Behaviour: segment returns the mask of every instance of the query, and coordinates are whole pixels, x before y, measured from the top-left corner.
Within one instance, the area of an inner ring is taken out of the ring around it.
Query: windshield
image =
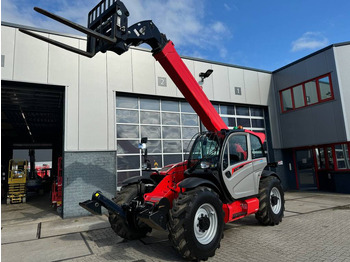
[[[206,161],[210,167],[216,167],[218,162],[220,150],[219,141],[218,136],[214,133],[206,133],[198,136],[193,145],[191,153],[189,157],[189,168],[193,169],[198,167],[200,162]]]

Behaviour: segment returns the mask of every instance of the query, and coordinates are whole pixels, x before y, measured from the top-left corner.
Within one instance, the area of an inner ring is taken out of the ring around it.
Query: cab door
[[[233,133],[226,139],[226,143],[222,155],[222,163],[221,163],[223,179],[226,186],[231,195],[235,199],[237,199],[251,196],[255,194],[256,183],[254,177],[254,168],[250,153],[248,149],[250,148],[250,141],[247,133]]]
[[[259,184],[262,172],[265,168],[267,164],[267,159],[264,150],[263,146],[260,140],[257,136],[251,134],[249,135],[250,139],[250,148],[253,166],[254,174],[255,190],[256,194],[258,194],[259,186]]]

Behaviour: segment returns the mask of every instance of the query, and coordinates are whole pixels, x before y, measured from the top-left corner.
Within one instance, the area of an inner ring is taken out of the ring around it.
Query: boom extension
[[[149,20],[140,22],[128,27],[128,20],[129,12],[120,0],[103,0],[89,12],[88,19],[88,28],[87,28],[35,6],[34,10],[46,16],[88,35],[87,40],[87,50],[84,51],[32,32],[25,29],[20,29],[20,31],[31,36],[47,42],[69,51],[91,58],[99,52],[112,51],[120,55],[127,51],[130,46],[138,46],[144,43],[148,44],[152,49],[153,55],[159,62],[203,122],[203,125],[210,131],[219,131],[223,129],[227,129],[227,126],[217,112],[197,82],[176,51],[172,42],[168,40],[164,34],[160,33],[158,29],[153,22]]]

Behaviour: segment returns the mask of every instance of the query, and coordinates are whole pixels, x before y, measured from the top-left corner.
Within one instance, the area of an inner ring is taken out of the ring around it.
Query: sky
[[[139,21],[151,19],[166,36],[173,41],[179,54],[202,59],[224,63],[271,71],[275,70],[331,44],[350,41],[350,0],[291,0],[287,1],[275,0],[216,0],[123,0],[129,11],[129,25]],[[65,33],[76,34],[81,34],[71,29],[35,12],[32,7],[37,6],[57,14],[82,25],[86,26],[88,13],[100,0],[1,0],[1,21],[8,22]]]

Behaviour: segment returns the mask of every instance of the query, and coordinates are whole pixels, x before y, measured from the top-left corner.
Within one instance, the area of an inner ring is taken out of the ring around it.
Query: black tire
[[[130,240],[141,239],[139,238],[145,237],[147,233],[152,231],[152,228],[144,223],[139,221],[133,214],[127,213],[126,219],[123,218],[116,214],[109,212],[109,221],[113,230],[114,230],[116,234],[123,238]],[[135,185],[129,185],[124,187],[117,193],[115,198],[113,198],[114,202],[118,204],[118,205],[129,204],[132,200],[136,198],[138,193],[138,185],[134,184]]]
[[[224,212],[222,208],[222,203],[217,194],[209,188],[205,187],[199,187],[199,188],[180,194],[178,198],[174,200],[172,209],[170,210],[168,227],[169,229],[169,238],[176,250],[187,260],[206,260],[210,257],[214,256],[216,249],[220,247],[220,242],[223,237],[224,219]],[[208,210],[211,215],[204,215]],[[198,219],[198,224],[195,220],[196,216]],[[209,236],[206,238],[203,236]]]
[[[256,219],[263,225],[273,225],[271,226],[277,225],[281,222],[284,215],[285,203],[284,196],[284,192],[282,188],[280,180],[277,177],[271,176],[261,179],[259,187],[259,211],[255,215]]]

